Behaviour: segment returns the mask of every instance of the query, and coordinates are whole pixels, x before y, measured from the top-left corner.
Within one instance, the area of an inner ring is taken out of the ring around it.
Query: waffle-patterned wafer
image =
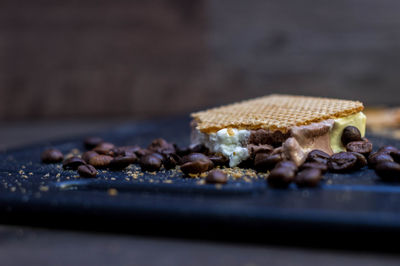
[[[357,101],[342,100],[326,98],[311,97],[273,94],[275,95],[270,95],[203,111],[191,114],[197,124],[196,128],[204,133],[212,133],[224,128],[253,129],[264,129],[273,131],[278,130],[285,133],[293,126],[307,125],[314,122],[319,122],[328,119],[333,119],[343,117],[357,113],[364,109],[363,104]]]

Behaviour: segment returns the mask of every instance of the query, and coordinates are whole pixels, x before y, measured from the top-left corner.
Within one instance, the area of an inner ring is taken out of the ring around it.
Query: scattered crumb
[[[112,196],[116,196],[118,193],[117,189],[113,188],[111,188],[107,190],[108,195]]]
[[[110,180],[115,181],[117,179],[115,177],[111,177]]]
[[[170,184],[174,182],[171,180],[164,180],[163,183],[165,183]]]
[[[221,189],[222,188],[222,184],[215,184],[215,188],[217,189]]]
[[[15,192],[16,191],[16,187],[11,187],[10,190],[11,192]]]
[[[49,190],[49,187],[47,186],[41,186],[40,185],[39,190],[45,192]]]
[[[33,172],[29,172],[28,175],[33,175]]]
[[[57,173],[56,178],[58,178],[62,175],[60,173]]]

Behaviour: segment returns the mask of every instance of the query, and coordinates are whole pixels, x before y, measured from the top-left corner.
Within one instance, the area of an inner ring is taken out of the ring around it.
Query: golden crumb
[[[58,178],[62,175],[60,173],[57,173],[56,178]]]
[[[117,189],[113,188],[111,188],[107,190],[108,195],[112,196],[116,196],[118,193]]]
[[[39,190],[45,192],[49,190],[49,187],[47,186],[41,186],[40,185]]]
[[[115,181],[117,179],[114,177],[109,178],[113,181]]]
[[[170,184],[174,182],[171,180],[164,180],[163,183],[165,183]]]

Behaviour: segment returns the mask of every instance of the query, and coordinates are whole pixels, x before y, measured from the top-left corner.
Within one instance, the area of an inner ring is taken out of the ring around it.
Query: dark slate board
[[[220,187],[196,184],[197,180],[192,178],[170,177],[168,170],[156,175],[146,174],[137,180],[124,180],[127,176],[125,172],[111,172],[101,173],[97,179],[77,179],[75,171],[62,171],[59,165],[45,165],[40,163],[40,153],[48,147],[56,147],[65,153],[75,148],[82,150],[82,137],[74,139],[41,144],[0,153],[0,210],[2,222],[55,226],[69,226],[107,230],[166,233],[171,235],[184,234],[205,236],[222,235],[229,238],[252,237],[266,240],[265,236],[287,233],[321,232],[335,236],[339,233],[359,233],[400,234],[400,185],[382,183],[372,170],[366,168],[350,174],[327,174],[319,189],[297,189],[294,185],[286,190],[269,188],[262,177],[248,182],[241,179],[229,181],[227,185]],[[145,147],[153,139],[161,136],[180,145],[188,144],[189,136],[188,117],[127,124],[101,133],[94,133],[118,145],[138,144]],[[394,145],[400,147],[400,141],[369,136],[375,147],[386,145]],[[116,188],[119,194],[111,197],[107,192],[107,188]],[[163,183],[167,179],[172,179],[174,183]]]

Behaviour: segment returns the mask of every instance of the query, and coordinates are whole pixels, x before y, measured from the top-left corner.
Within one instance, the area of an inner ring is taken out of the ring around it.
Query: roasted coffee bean
[[[256,170],[261,171],[267,171],[275,167],[277,163],[278,163],[283,160],[281,154],[275,154],[271,155],[264,153],[257,153],[254,160],[254,166]]]
[[[51,163],[57,163],[62,161],[63,159],[64,158],[62,152],[57,149],[51,148],[42,152],[41,157],[41,161],[48,164]]]
[[[365,156],[362,154],[355,152],[351,152],[357,157],[357,161],[355,167],[356,169],[360,169],[368,165],[368,162]]]
[[[195,161],[190,161],[185,163],[180,166],[181,171],[186,174],[197,174],[205,172],[208,170],[209,170],[209,164],[207,161],[203,160],[197,160]]]
[[[147,149],[139,149],[139,150],[135,152],[138,157],[140,158],[144,156],[149,155],[153,153],[154,153],[154,152]]]
[[[84,140],[84,145],[87,150],[90,150],[94,148],[103,142],[104,142],[102,138],[94,136],[90,137],[89,137]]]
[[[282,168],[288,168],[294,171],[297,171],[298,169],[297,165],[292,161],[283,161],[279,162],[276,166],[276,167],[280,168],[284,167]]]
[[[326,153],[320,150],[312,150],[308,155],[306,161],[309,162],[315,162],[325,164],[327,164],[330,158],[329,154]]]
[[[202,144],[192,144],[189,146],[190,152],[191,153],[199,153],[208,154],[208,148],[207,148]]]
[[[213,162],[205,155],[201,153],[190,153],[182,158],[182,164],[184,164],[188,162],[192,162],[201,160],[202,161],[208,164],[208,170],[212,169],[214,166]]]
[[[229,159],[222,155],[218,154],[213,154],[215,155],[211,155],[207,157],[213,162],[214,166],[228,166],[229,164]]]
[[[390,153],[391,156],[395,162],[400,163],[400,151],[394,151]]]
[[[359,141],[352,141],[354,142],[349,142],[346,146],[347,151],[352,152],[356,152],[364,155],[367,156],[371,153],[373,144],[369,142]]]
[[[220,170],[212,170],[207,176],[205,180],[207,182],[205,183],[218,184],[223,184],[227,183],[228,179],[227,175],[223,172]]]
[[[343,131],[341,138],[342,143],[345,147],[349,142],[360,141],[361,141],[361,134],[357,127],[351,126],[347,126]]]
[[[82,177],[90,177],[88,178],[96,177],[97,173],[97,171],[92,165],[86,164],[84,165],[80,165],[78,168],[78,174]]]
[[[390,146],[382,146],[384,147],[379,148],[377,152],[380,153],[384,153],[391,154],[389,153],[399,151],[396,147]]]
[[[176,152],[175,147],[172,143],[167,142],[165,139],[160,138],[153,140],[152,143],[151,143],[148,148],[150,150],[161,154],[166,153],[174,153]]]
[[[154,151],[151,155],[158,157],[162,162],[164,158],[164,156],[162,154],[155,152]]]
[[[130,154],[132,155],[124,156],[120,156],[114,157],[114,159],[110,162],[109,167],[112,169],[117,169],[117,170],[126,168],[128,166],[131,164],[136,163],[138,160],[137,156],[134,154]]]
[[[141,149],[140,147],[136,145],[131,145],[133,146],[126,146],[116,147],[110,150],[110,154],[113,156],[129,156],[133,154],[137,155],[135,153]]]
[[[377,164],[375,168],[376,173],[377,173],[382,180],[387,181],[400,181],[400,164],[399,164],[395,162],[386,161],[382,161]]]
[[[163,164],[165,168],[166,169],[170,169],[174,168],[178,165],[180,165],[181,161],[181,160],[180,156],[174,153],[170,153],[172,154],[164,154],[163,157]]]
[[[374,168],[378,163],[386,161],[392,162],[394,161],[390,154],[383,152],[375,152],[377,153],[370,154],[368,158],[368,163],[370,167]]]
[[[294,181],[298,187],[316,187],[319,183],[322,178],[322,173],[320,169],[314,168],[307,168],[297,173],[296,178],[295,176]]]
[[[267,179],[268,184],[273,187],[284,188],[288,187],[290,183],[294,180],[295,175],[295,171],[293,170],[289,167],[275,167],[270,173]]]
[[[79,157],[73,156],[63,161],[63,168],[66,169],[71,170],[75,170],[81,165],[83,165],[87,163],[82,159]]]
[[[97,153],[105,155],[109,155],[111,150],[116,147],[115,146],[115,145],[111,143],[106,142],[102,142],[93,149],[93,151],[97,152]]]
[[[341,152],[332,155],[328,163],[328,167],[330,171],[335,172],[344,172],[351,171],[356,169],[357,158],[353,153],[349,152]]]
[[[95,156],[100,155],[97,152],[93,151],[88,151],[82,154],[82,159],[87,163],[89,163],[90,158],[94,157]]]
[[[98,155],[93,157],[89,159],[89,164],[90,164],[96,168],[105,168],[109,166],[111,161],[113,160],[113,157],[112,157],[108,155],[104,155],[100,154]]]
[[[301,171],[302,170],[311,168],[314,169],[319,169],[322,173],[326,173],[328,169],[327,165],[325,164],[313,162],[307,162],[300,166]]]
[[[153,154],[149,154],[147,155],[143,155],[145,156],[141,157],[140,162],[141,169],[147,171],[157,171],[161,168],[162,164],[162,159],[160,159],[157,155]]]
[[[176,151],[176,154],[180,156],[181,157],[182,157],[190,153],[191,151],[189,147],[175,147]]]

